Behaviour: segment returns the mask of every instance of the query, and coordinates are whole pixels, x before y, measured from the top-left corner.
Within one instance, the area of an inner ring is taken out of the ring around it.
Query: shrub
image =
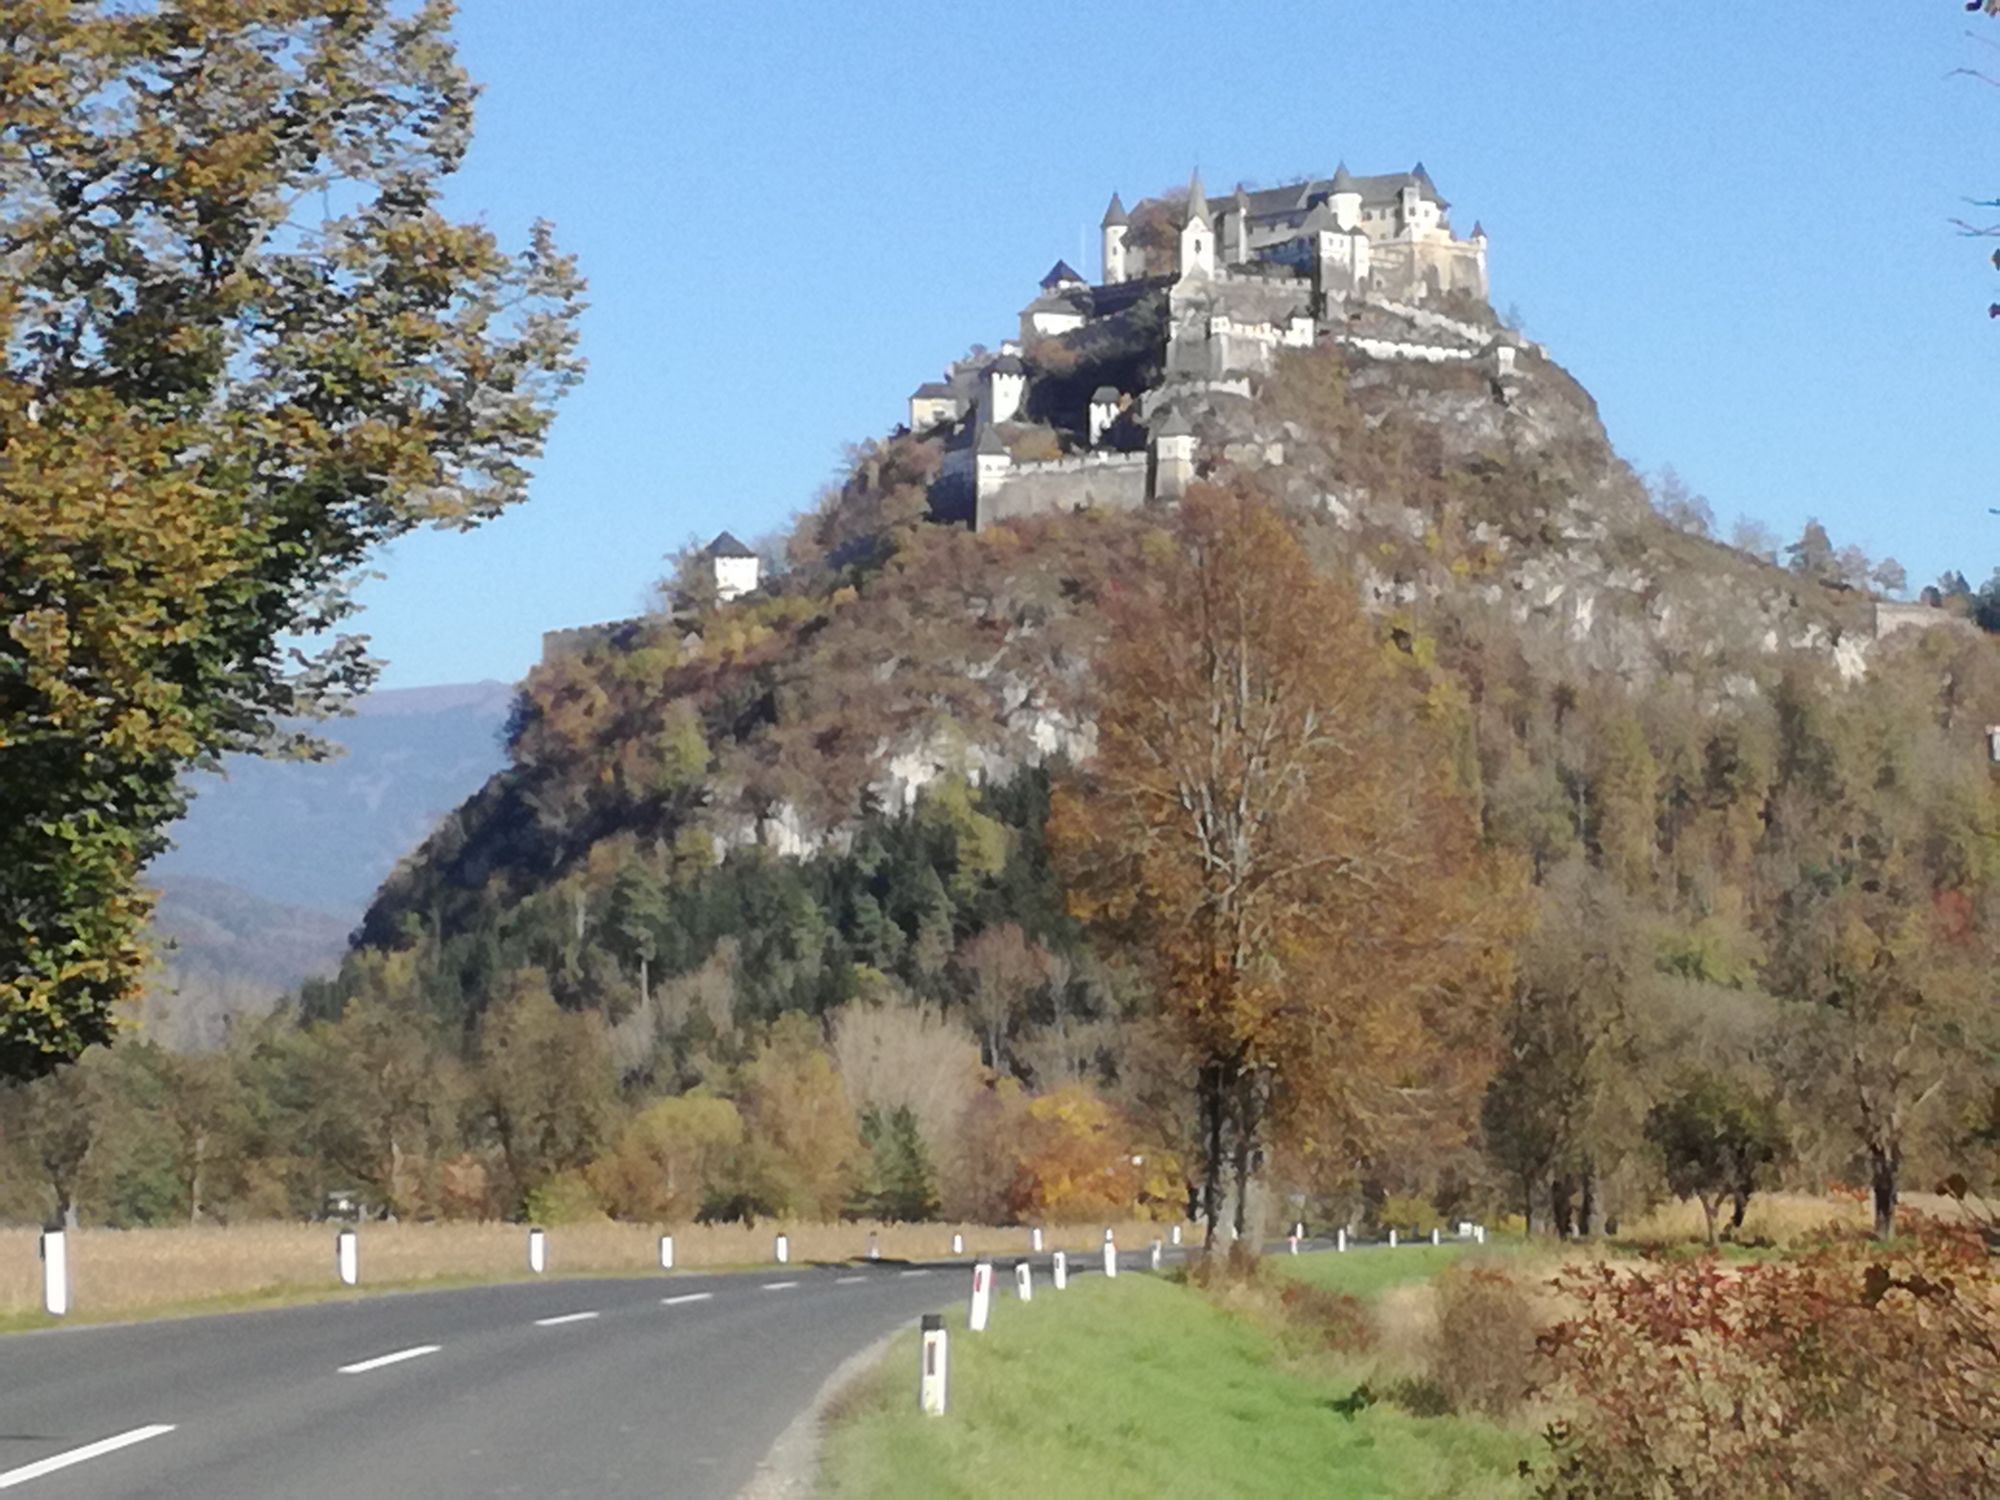
[[[1438,1334],[1431,1378],[1455,1409],[1505,1418],[1517,1411],[1533,1393],[1538,1371],[1535,1359],[1542,1322],[1530,1291],[1504,1272],[1472,1264],[1449,1269],[1435,1282]]]
[[[584,1175],[579,1172],[563,1172],[555,1175],[527,1193],[524,1206],[529,1222],[549,1227],[604,1221],[607,1217],[599,1200]]]
[[[2000,1493],[2000,1293],[1988,1252],[1975,1232],[1928,1223],[1915,1239],[1887,1249],[1851,1239],[1790,1260],[1726,1266],[1713,1257],[1635,1270],[1603,1264],[1571,1268],[1556,1281],[1580,1310],[1542,1340],[1573,1419],[1550,1428],[1551,1457],[1537,1493],[1566,1500],[1632,1496],[1921,1496]]]
[[[1385,1198],[1376,1216],[1382,1228],[1393,1228],[1407,1234],[1419,1236],[1428,1235],[1432,1229],[1445,1228],[1444,1220],[1429,1200],[1421,1195],[1392,1194]]]

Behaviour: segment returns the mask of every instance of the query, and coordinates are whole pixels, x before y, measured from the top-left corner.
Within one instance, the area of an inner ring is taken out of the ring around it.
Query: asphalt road
[[[69,1328],[0,1338],[0,1488],[39,1497],[201,1497],[205,1500],[485,1496],[733,1496],[839,1362],[884,1334],[969,1293],[969,1261],[918,1265],[775,1266],[758,1273],[544,1281],[131,1325]],[[1011,1259],[996,1258],[997,1299],[1011,1297]],[[1145,1251],[1120,1256],[1126,1271],[1144,1268]],[[1072,1256],[1072,1275],[1088,1272],[1098,1257]],[[1036,1257],[1038,1290],[1047,1287],[1046,1257]]]

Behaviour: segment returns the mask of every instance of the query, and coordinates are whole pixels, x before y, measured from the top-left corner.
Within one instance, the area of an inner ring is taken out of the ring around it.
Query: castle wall
[[[976,529],[1029,515],[1094,508],[1129,510],[1143,506],[1147,496],[1148,455],[1141,453],[1094,453],[1045,462],[1015,465],[1005,480],[978,498]]]

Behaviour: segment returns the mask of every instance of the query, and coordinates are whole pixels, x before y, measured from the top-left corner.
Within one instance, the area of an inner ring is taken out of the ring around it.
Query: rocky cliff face
[[[459,902],[501,908],[586,872],[606,842],[671,849],[698,865],[750,845],[790,858],[846,848],[863,820],[897,814],[937,783],[997,784],[1053,756],[1089,753],[1089,666],[1099,628],[1095,599],[1123,573],[1144,566],[1155,513],[1044,515],[975,534],[922,519],[942,455],[936,437],[902,434],[865,447],[847,485],[800,525],[793,553],[805,561],[757,595],[691,616],[650,620],[542,668],[528,681],[512,765],[455,815],[379,896],[365,932],[377,944]],[[1538,682],[1643,686],[1669,680],[1695,706],[1755,694],[1790,652],[1817,652],[1857,672],[1872,641],[1872,604],[1663,523],[1610,443],[1590,396],[1542,350],[1498,336],[1481,355],[1445,359],[1377,356],[1347,340],[1287,352],[1247,392],[1190,386],[1171,397],[1198,430],[1203,478],[1254,483],[1291,508],[1324,566],[1349,573],[1400,640],[1428,642],[1450,664],[1466,665],[1498,639]],[[1477,338],[1377,308],[1366,336],[1378,346]]]

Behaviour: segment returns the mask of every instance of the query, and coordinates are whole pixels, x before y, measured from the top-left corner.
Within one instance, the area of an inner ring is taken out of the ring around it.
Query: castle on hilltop
[[[1193,401],[1247,397],[1281,351],[1333,339],[1361,358],[1491,363],[1497,382],[1514,378],[1519,341],[1496,325],[1487,302],[1487,235],[1479,225],[1463,240],[1451,230],[1448,205],[1420,162],[1409,173],[1356,177],[1342,164],[1331,177],[1253,191],[1240,186],[1219,209],[1211,205],[1196,172],[1182,198],[1142,200],[1129,212],[1114,192],[1101,224],[1101,279],[1094,285],[1059,259],[1020,314],[1018,337],[954,364],[941,380],[923,383],[909,397],[909,430],[944,434],[947,454],[932,500],[938,515],[983,527],[1018,515],[1097,506],[1124,508],[1178,497],[1199,471],[1200,436],[1183,407]]]

